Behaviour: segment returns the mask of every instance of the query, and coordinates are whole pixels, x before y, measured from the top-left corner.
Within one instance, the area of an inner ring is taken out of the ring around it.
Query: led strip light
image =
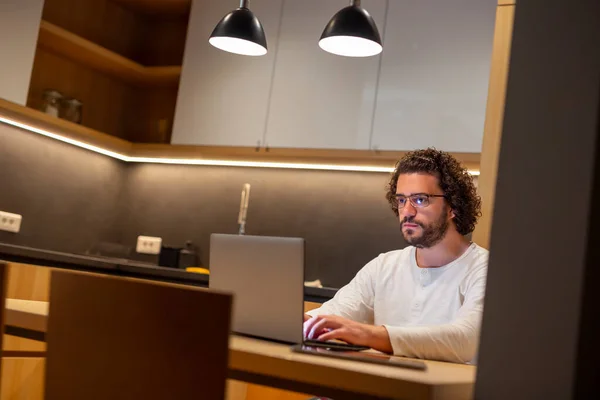
[[[315,170],[345,171],[368,172],[383,172],[388,173],[393,172],[394,167],[363,166],[355,165],[344,165],[301,163],[265,162],[245,161],[220,160],[185,158],[136,157],[132,157],[66,137],[38,128],[2,117],[0,117],[0,122],[54,139],[126,162],[186,165],[223,166],[264,168],[294,169]],[[471,175],[478,176],[480,171],[469,171]]]

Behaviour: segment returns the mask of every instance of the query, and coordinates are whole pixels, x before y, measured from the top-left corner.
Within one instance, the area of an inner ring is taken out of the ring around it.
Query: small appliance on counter
[[[184,248],[167,246],[163,245],[159,254],[158,265],[160,266],[172,268],[180,268],[185,269],[189,267],[198,267],[200,266],[197,247],[193,245],[193,241],[187,241]]]
[[[178,268],[180,256],[181,248],[162,245],[159,255],[158,261],[158,265],[164,267],[174,268]]]

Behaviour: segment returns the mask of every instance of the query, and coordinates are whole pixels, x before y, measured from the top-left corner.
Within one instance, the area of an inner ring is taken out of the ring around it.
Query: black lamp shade
[[[362,7],[356,5],[352,5],[344,8],[334,15],[325,28],[321,36],[319,43],[320,47],[327,51],[335,54],[347,56],[362,57],[370,56],[378,54],[382,51],[382,43],[380,35],[376,25],[370,14]]]
[[[222,50],[238,54],[257,56],[267,54],[267,44],[265,34],[262,25],[252,11],[245,7],[241,7],[224,16],[214,29],[210,37],[209,42],[214,46]]]

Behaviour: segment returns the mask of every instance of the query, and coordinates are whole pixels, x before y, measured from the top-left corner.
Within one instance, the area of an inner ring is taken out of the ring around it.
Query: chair
[[[228,360],[228,347],[232,299],[230,295],[196,288],[116,277],[102,276],[54,270],[51,277],[50,304],[47,334],[47,361],[45,387],[45,400],[96,399],[219,399],[224,399]]]
[[[8,276],[7,278],[8,270],[8,266],[4,261],[0,261],[0,322],[0,353],[3,349],[3,344],[5,320],[5,306],[6,300],[7,288]],[[1,361],[0,364],[0,378],[2,373],[1,366]]]

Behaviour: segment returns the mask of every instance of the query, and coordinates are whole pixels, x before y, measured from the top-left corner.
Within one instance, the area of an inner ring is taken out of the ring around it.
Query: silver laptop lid
[[[232,322],[233,332],[292,343],[301,343],[303,338],[302,329],[303,318],[304,278],[304,239],[300,238],[257,236],[243,235],[211,234],[210,255],[209,267],[210,271],[209,288],[232,292],[234,296]]]

